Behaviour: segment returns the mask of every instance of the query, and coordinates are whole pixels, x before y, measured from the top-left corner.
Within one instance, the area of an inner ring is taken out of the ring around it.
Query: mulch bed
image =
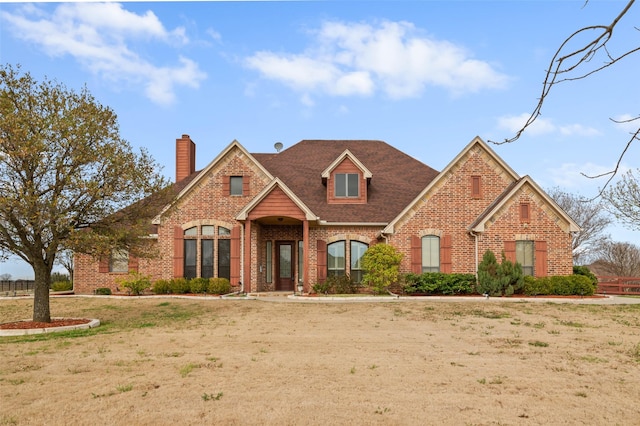
[[[0,324],[0,329],[34,329],[47,328],[68,326],[86,324],[90,323],[92,321],[89,319],[75,319],[72,318],[68,319],[54,319],[50,322],[20,321],[11,322],[5,323]]]

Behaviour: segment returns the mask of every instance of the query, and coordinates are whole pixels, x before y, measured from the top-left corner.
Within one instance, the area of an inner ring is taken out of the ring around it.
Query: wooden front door
[[[288,242],[276,242],[276,291],[294,291],[294,279],[295,275],[294,270],[294,252],[293,250],[294,246],[293,242],[287,241]]]

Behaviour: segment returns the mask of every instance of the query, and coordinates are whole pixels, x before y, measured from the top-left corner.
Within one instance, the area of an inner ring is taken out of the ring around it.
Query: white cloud
[[[51,14],[32,6],[23,8],[20,12],[14,14],[2,12],[1,17],[9,26],[15,36],[30,41],[52,56],[71,55],[90,70],[106,79],[119,83],[123,81],[144,86],[146,95],[154,102],[168,104],[175,100],[175,86],[198,87],[200,82],[207,77],[194,61],[180,57],[179,64],[172,66],[158,66],[134,52],[126,43],[135,40],[149,41],[156,40],[172,45],[183,45],[189,41],[182,26],[168,31],[153,12],[149,11],[141,15],[130,12],[117,3],[69,3],[58,6]]]
[[[614,166],[605,166],[588,162],[583,164],[569,163],[563,163],[558,168],[547,169],[546,179],[551,181],[551,186],[557,186],[565,188],[573,189],[586,186],[592,186],[597,189],[598,185],[603,185],[608,176],[601,179],[590,179],[588,178],[606,174],[614,170]],[[620,175],[628,170],[627,166],[621,166],[618,172]]]
[[[509,78],[495,70],[489,63],[474,59],[465,49],[450,42],[438,40],[421,35],[411,23],[385,21],[377,24],[326,22],[317,30],[309,33],[312,38],[310,46],[303,53],[277,53],[269,51],[260,51],[245,59],[246,65],[260,72],[263,77],[280,82],[297,91],[342,96],[358,95],[368,96],[380,91],[395,99],[420,96],[427,86],[441,87],[456,95],[475,92],[480,90],[505,88]]]
[[[564,136],[596,136],[602,134],[596,129],[578,124],[558,125],[554,124],[552,120],[538,117],[525,131],[532,136],[538,136],[548,134],[559,133]],[[503,116],[498,118],[498,128],[505,130],[510,133],[516,133],[522,128],[530,117],[530,113],[525,113],[515,116]]]

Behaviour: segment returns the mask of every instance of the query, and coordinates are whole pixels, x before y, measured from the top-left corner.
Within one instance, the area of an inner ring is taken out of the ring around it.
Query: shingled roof
[[[269,154],[252,154],[274,177],[278,177],[290,189],[323,221],[332,222],[365,223],[388,223],[397,215],[438,175],[437,171],[382,141],[370,140],[304,140],[279,153]],[[322,180],[322,172],[347,149],[373,174],[368,189],[368,200],[366,204],[327,204],[327,189]]]

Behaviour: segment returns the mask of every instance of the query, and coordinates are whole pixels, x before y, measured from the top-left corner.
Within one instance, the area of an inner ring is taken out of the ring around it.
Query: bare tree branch
[[[552,57],[543,82],[542,91],[537,104],[522,127],[517,131],[513,137],[498,141],[489,141],[497,145],[516,142],[523,134],[537,119],[541,114],[543,106],[553,87],[560,83],[584,79],[613,65],[633,54],[640,51],[640,46],[627,51],[617,56],[612,55],[607,45],[613,38],[614,30],[621,20],[634,5],[635,0],[630,0],[609,25],[596,25],[584,27],[577,30],[564,40]],[[582,174],[586,177],[591,179],[610,176],[598,194],[599,197],[618,172],[622,161],[630,146],[634,141],[639,139],[640,127],[631,136],[618,158],[615,166],[611,171],[593,176]],[[577,72],[601,52],[608,58],[604,64],[593,69],[587,70],[573,77],[571,73]],[[580,47],[567,53],[563,54],[571,42],[589,32],[595,32],[596,36]],[[640,115],[630,120],[624,122],[640,119]],[[620,121],[611,120],[618,123]]]

